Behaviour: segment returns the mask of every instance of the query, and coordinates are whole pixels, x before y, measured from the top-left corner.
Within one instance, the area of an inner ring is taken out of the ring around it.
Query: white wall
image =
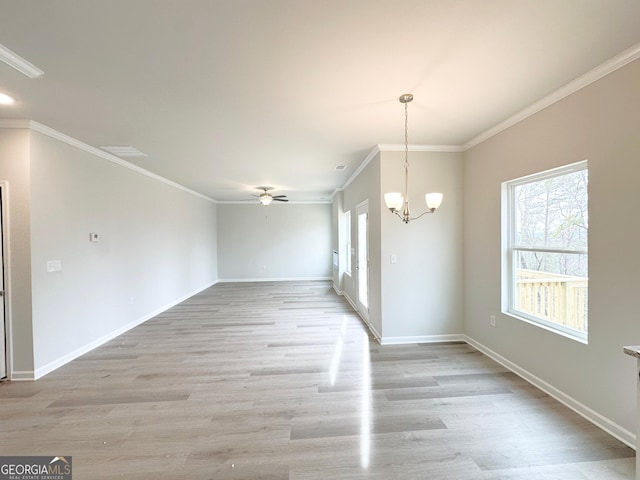
[[[5,189],[5,199],[9,201],[3,207],[6,214],[3,219],[4,229],[8,236],[4,238],[5,252],[10,252],[4,259],[5,266],[6,290],[5,300],[8,312],[7,319],[10,323],[10,332],[12,339],[8,352],[11,357],[9,368],[13,378],[30,378],[33,371],[33,348],[30,251],[31,236],[30,231],[30,181],[29,174],[30,170],[29,153],[30,130],[26,128],[0,128],[0,181]]]
[[[635,61],[473,148],[465,153],[464,188],[465,329],[468,336],[564,394],[580,409],[602,416],[614,423],[611,427],[617,435],[629,441],[635,428],[635,393],[636,383],[635,360],[622,353],[622,345],[637,344],[640,340],[640,329],[638,295],[640,291],[640,222],[637,217],[640,201],[640,61]],[[500,313],[501,305],[500,269],[501,265],[501,182],[585,159],[589,162],[589,344],[585,345]],[[497,328],[489,327],[489,314],[497,315]]]
[[[369,306],[368,319],[371,328],[377,337],[382,336],[381,279],[381,267],[380,263],[381,239],[380,210],[380,154],[377,153],[351,183],[343,190],[343,211],[351,211],[351,241],[353,249],[357,247],[357,218],[356,205],[368,200],[369,250],[369,295],[368,302]],[[356,256],[352,255],[352,275],[343,275],[343,293],[354,306],[357,300],[356,281]]]
[[[31,226],[25,242],[25,228],[18,222],[11,222],[11,272],[22,272],[26,269],[31,279],[30,284],[11,278],[11,291],[21,288],[21,295],[30,297],[30,310],[12,308],[11,323],[14,334],[27,322],[32,330],[32,338],[24,340],[24,335],[13,336],[14,370],[18,378],[37,378],[216,281],[216,205],[212,202],[121,166],[35,131],[27,132],[28,143],[21,137],[12,139],[12,147],[20,153],[19,162],[13,154],[8,159],[11,166],[29,173],[26,192],[9,206],[12,217],[18,213],[20,221]],[[61,260],[62,272],[47,273],[46,265],[48,260]],[[26,189],[15,177],[10,179],[10,190]],[[22,363],[23,351],[32,351],[32,366]],[[89,232],[99,233],[100,241],[94,244],[89,241]],[[23,248],[30,245],[30,252],[23,256]],[[9,135],[14,136],[24,131],[9,131]]]
[[[437,212],[406,224],[386,209],[383,196],[388,191],[404,191],[404,152],[378,151],[364,169],[344,188],[342,210],[352,212],[352,245],[357,243],[356,205],[367,199],[369,203],[369,323],[372,330],[382,343],[399,343],[461,339],[463,334],[462,279],[462,153],[410,151],[410,202],[413,216],[426,210],[424,194],[435,190],[445,194],[444,204]],[[342,284],[345,294],[354,305],[357,301],[355,271],[352,276],[344,274]],[[398,263],[390,264],[391,253],[396,255]]]
[[[409,152],[409,190],[411,215],[416,216],[427,210],[424,195],[428,192],[440,192],[444,194],[443,205],[433,214],[428,214],[407,224],[387,210],[381,197],[382,216],[381,220],[382,232],[381,264],[382,270],[382,340],[388,343],[444,340],[463,334],[462,283],[462,209],[463,205],[462,182],[462,153],[420,152]],[[404,152],[383,152],[381,154],[381,192],[404,191]],[[391,265],[390,254],[396,255],[397,263]]]
[[[284,280],[307,279],[332,279],[332,204],[299,204],[274,202],[268,206],[256,204],[218,204],[218,274],[220,281]]]

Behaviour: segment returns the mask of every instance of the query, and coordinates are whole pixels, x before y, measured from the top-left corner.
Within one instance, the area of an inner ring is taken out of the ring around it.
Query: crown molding
[[[0,44],[0,60],[26,76],[33,79],[44,76],[44,72],[37,67],[6,47]]]
[[[512,116],[473,138],[464,144],[461,148],[465,151],[475,146],[533,115],[572,94],[593,83],[607,75],[640,58],[640,42],[632,47],[624,51],[557,90],[546,96]]]
[[[391,152],[404,151],[406,145],[402,144],[377,144],[374,147],[364,160],[344,184],[343,186],[335,189],[331,194],[331,198],[333,198],[337,192],[345,190],[359,175],[373,159],[377,155],[382,152]],[[446,152],[450,153],[463,152],[462,146],[452,145],[410,145],[408,147],[409,151],[420,152]]]
[[[375,156],[380,153],[379,145],[376,145],[354,172],[349,178],[343,185],[340,189],[343,190],[347,188],[359,175],[366,167]]]
[[[95,156],[111,162],[128,169],[186,192],[204,199],[213,203],[218,203],[217,201],[202,194],[131,163],[107,152],[99,149],[37,122],[23,119],[0,119],[0,128],[27,128],[59,141]]]
[[[640,58],[640,42],[569,83],[473,138],[462,145],[409,145],[409,150],[419,152],[446,152],[455,153],[464,152],[496,135],[613,72]],[[36,122],[24,119],[0,119],[0,128],[28,128],[58,140],[129,169],[215,203],[236,203],[241,204],[247,202],[220,202],[128,162],[120,158],[68,136]],[[405,146],[401,144],[377,144],[345,183],[332,191],[331,200],[339,192],[345,190],[361,173],[376,155],[383,151],[404,151]],[[0,60],[17,69],[26,75],[35,78],[42,76],[43,72],[5,47],[0,44]],[[19,67],[31,66],[35,69],[32,76],[22,71]],[[310,203],[332,203],[328,202],[307,202]]]
[[[611,73],[640,58],[640,42],[591,70],[581,76],[510,117],[476,136],[462,145],[409,145],[409,151],[438,152],[464,152],[524,120]],[[404,145],[394,144],[378,144],[373,149],[343,186],[335,189],[332,196],[348,187],[369,163],[375,155],[383,151],[404,151]]]
[[[294,205],[298,204],[311,205],[321,205],[330,204],[333,202],[329,200],[319,200],[315,201],[311,200],[309,201],[299,201],[277,202],[272,202],[267,206],[280,205]],[[222,205],[226,204],[231,205],[256,205],[260,206],[260,203],[256,201],[250,200],[232,201],[234,200],[224,201],[219,201],[215,202]]]
[[[31,122],[26,119],[0,119],[0,128],[14,128],[18,129],[22,128],[29,129],[31,128]]]
[[[419,152],[436,152],[457,153],[465,151],[462,145],[426,145],[408,144],[408,151]],[[378,144],[377,147],[380,152],[388,151],[389,152],[405,151],[405,144]]]

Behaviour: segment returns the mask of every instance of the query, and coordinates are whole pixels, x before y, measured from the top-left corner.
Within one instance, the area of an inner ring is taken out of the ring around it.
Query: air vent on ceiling
[[[345,170],[346,168],[346,166],[344,165],[338,165],[335,168],[335,170],[341,171],[339,170]]]
[[[145,157],[148,155],[144,153],[131,146],[100,146],[99,148],[107,152],[119,157]]]

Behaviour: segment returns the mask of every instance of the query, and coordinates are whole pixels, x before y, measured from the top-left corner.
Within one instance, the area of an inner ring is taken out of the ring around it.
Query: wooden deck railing
[[[523,269],[517,269],[517,309],[530,314],[568,327],[583,332],[587,331],[588,308],[587,301],[588,279],[583,277],[577,277]]]

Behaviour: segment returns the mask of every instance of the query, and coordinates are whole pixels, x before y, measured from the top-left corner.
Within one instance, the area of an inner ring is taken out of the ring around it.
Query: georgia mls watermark
[[[0,456],[0,480],[72,480],[72,456]]]

